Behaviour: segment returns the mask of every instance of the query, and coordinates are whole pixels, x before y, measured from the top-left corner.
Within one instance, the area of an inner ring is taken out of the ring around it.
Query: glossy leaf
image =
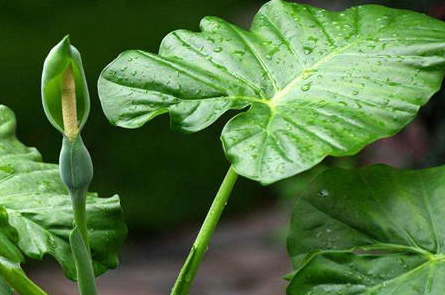
[[[332,169],[323,172],[296,203],[293,213],[288,241],[288,250],[293,261],[295,272],[286,291],[290,295],[324,295],[328,294],[355,295],[364,294],[371,295],[442,295],[445,289],[445,166],[421,170],[400,170],[381,165],[356,170]]]
[[[42,163],[40,155],[36,149],[26,147],[15,138],[15,117],[11,110],[4,106],[0,106],[0,256],[4,249],[17,249],[26,256],[40,260],[46,254],[50,254],[56,258],[69,278],[74,279],[76,275],[76,271],[69,245],[69,235],[73,227],[72,205],[67,191],[61,182],[57,165]],[[87,197],[87,215],[90,228],[89,234],[95,271],[97,275],[117,266],[117,252],[126,235],[126,229],[123,219],[118,196],[114,196],[110,198],[98,198],[97,194],[91,192]],[[10,237],[17,236],[17,241],[3,239],[2,232],[7,232]]]
[[[231,119],[223,129],[221,138],[227,158],[239,174],[267,184],[309,169],[328,155],[339,156],[352,155],[374,140],[394,134],[414,118],[419,108],[440,88],[445,66],[445,23],[418,13],[372,5],[354,7],[341,12],[332,12],[310,6],[273,0],[263,6],[254,18],[250,32],[215,17],[206,17],[201,21],[199,33],[182,30],[175,31],[163,38],[158,55],[138,50],[130,50],[123,53],[104,69],[98,81],[99,93],[104,111],[110,121],[118,126],[136,128],[160,114],[169,112],[173,128],[187,132],[198,131],[210,125],[227,110],[249,108]]]

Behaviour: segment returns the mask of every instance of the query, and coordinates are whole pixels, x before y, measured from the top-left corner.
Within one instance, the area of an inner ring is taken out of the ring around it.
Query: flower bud
[[[69,37],[65,36],[56,46],[52,48],[44,62],[41,85],[42,101],[45,113],[48,119],[53,126],[72,141],[74,140],[86,122],[89,113],[90,103],[87,85],[80,54],[76,48],[70,44]]]
[[[90,155],[83,142],[81,136],[77,136],[74,141],[71,141],[65,137],[62,143],[62,147],[59,159],[59,170],[62,181],[68,189],[73,195],[83,194],[87,192],[90,183],[93,177],[93,167]],[[85,201],[83,200],[75,200],[78,201]]]

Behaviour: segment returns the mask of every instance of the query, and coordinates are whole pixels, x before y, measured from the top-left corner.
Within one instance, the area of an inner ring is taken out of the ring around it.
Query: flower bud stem
[[[74,221],[88,250],[90,253],[90,246],[89,242],[87,226],[86,207],[86,192],[82,191],[78,192],[70,192],[73,207],[74,215]]]
[[[65,136],[62,145],[62,149],[59,161],[60,174],[62,181],[68,189],[72,201],[74,220],[74,228],[70,235],[70,243],[77,272],[77,278],[79,293],[82,295],[98,295],[97,290],[88,236],[87,219],[86,202],[87,190],[93,176],[93,169],[90,156],[81,138],[79,133],[72,142]]]
[[[70,64],[62,75],[61,90],[61,99],[63,126],[64,132],[66,136],[63,141],[61,155],[59,160],[61,177],[63,182],[70,192],[72,202],[75,227],[70,235],[70,244],[77,271],[78,288],[81,295],[97,295],[97,290],[94,273],[88,236],[86,209],[86,196],[88,187],[92,177],[92,166],[91,159],[81,139],[77,120],[76,89],[72,66]]]

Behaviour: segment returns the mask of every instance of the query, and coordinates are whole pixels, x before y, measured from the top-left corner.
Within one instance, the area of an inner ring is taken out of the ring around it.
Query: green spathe
[[[378,165],[356,170],[330,169],[319,175],[315,181],[296,202],[293,212],[288,240],[288,251],[293,261],[295,271],[286,292],[290,295],[320,295],[331,294],[354,295],[385,295],[392,294],[415,295],[419,294],[432,295],[443,295],[445,287],[445,166],[420,170],[401,170],[382,165]]]
[[[63,139],[59,160],[61,179],[68,189],[73,192],[85,192],[92,181],[93,175],[93,167],[90,155],[84,144],[80,135],[80,134],[71,142],[65,135]]]
[[[419,13],[373,5],[354,7],[341,12],[333,12],[305,5],[275,0],[264,5],[256,15],[248,31],[215,17],[205,17],[200,24],[200,32],[180,30],[168,34],[162,42],[158,54],[135,50],[125,51],[104,69],[98,81],[99,94],[104,112],[112,123],[127,128],[137,128],[160,114],[169,112],[172,128],[186,132],[196,132],[210,125],[228,110],[249,108],[231,118],[223,129],[221,138],[226,156],[237,173],[265,184],[271,183],[309,169],[329,155],[336,156],[353,155],[375,140],[393,135],[407,125],[416,115],[418,111],[440,87],[445,68],[445,23]]]
[[[61,96],[62,80],[62,75],[71,64],[75,81],[76,91],[76,95],[77,117],[79,121],[79,129],[81,130],[87,120],[90,108],[90,100],[85,75],[83,69],[81,57],[79,52],[75,47],[70,44],[69,38],[67,35],[50,51],[44,63],[42,75],[41,90],[43,107],[46,115],[51,124],[59,131],[63,134],[64,132],[62,114]]]

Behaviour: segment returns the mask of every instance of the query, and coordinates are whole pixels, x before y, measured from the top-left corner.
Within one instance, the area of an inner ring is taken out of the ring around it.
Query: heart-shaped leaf
[[[418,13],[372,5],[354,7],[342,12],[332,12],[310,6],[273,0],[262,7],[254,19],[249,32],[215,17],[207,17],[202,20],[199,33],[182,30],[171,32],[162,42],[158,55],[138,50],[126,51],[105,68],[98,81],[99,93],[104,111],[111,122],[122,127],[136,128],[158,115],[169,111],[173,128],[188,132],[195,132],[208,126],[229,109],[241,109],[249,105],[249,110],[237,115],[226,124],[221,137],[226,155],[238,173],[266,184],[288,177],[312,167],[328,155],[339,156],[352,155],[374,140],[394,134],[414,118],[419,108],[440,88],[445,66],[445,23]]]
[[[322,173],[296,203],[293,213],[288,241],[288,251],[293,260],[295,272],[287,290],[288,295],[323,295],[330,294],[353,295],[365,294],[370,295],[442,295],[445,289],[445,166],[421,170],[398,170],[381,164],[358,170],[330,169]]]
[[[68,278],[75,279],[76,271],[69,244],[69,235],[73,227],[73,221],[71,200],[64,186],[61,182],[57,165],[42,163],[40,155],[36,149],[26,147],[15,138],[15,117],[11,110],[0,104],[0,255],[5,255],[6,250],[10,253],[23,254],[31,258],[40,259],[46,254],[54,256],[62,266]],[[117,266],[117,252],[126,235],[126,231],[118,196],[114,196],[106,199],[98,198],[97,194],[92,193],[87,196],[87,213],[92,254],[95,270],[97,275]]]

